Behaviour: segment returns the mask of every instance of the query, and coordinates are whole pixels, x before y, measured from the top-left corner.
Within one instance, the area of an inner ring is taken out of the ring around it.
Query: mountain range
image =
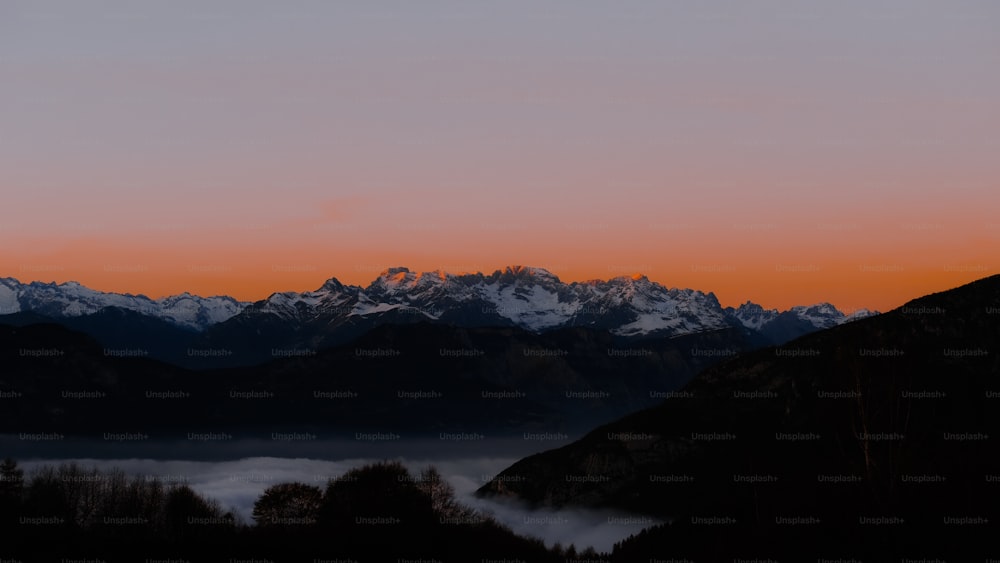
[[[515,327],[537,333],[574,326],[606,331],[622,339],[668,337],[731,328],[746,330],[761,344],[778,344],[807,333],[876,314],[865,309],[846,315],[828,303],[795,307],[783,312],[748,302],[736,308],[722,308],[714,294],[690,289],[668,288],[641,275],[567,283],[543,268],[510,266],[491,274],[475,273],[415,272],[403,267],[387,269],[366,287],[343,284],[333,277],[315,291],[275,293],[257,302],[242,302],[228,296],[200,297],[186,293],[154,300],[145,296],[98,292],[71,281],[62,284],[35,282],[24,284],[12,278],[0,278],[0,322],[23,324],[45,317],[90,334],[109,347],[128,347],[155,341],[150,356],[190,367],[248,365],[273,359],[273,350],[317,349],[343,344],[380,325],[426,322],[466,327]],[[208,358],[188,350],[227,350],[221,357]]]
[[[137,295],[101,292],[72,281],[59,284],[39,282],[22,283],[13,278],[0,278],[0,315],[32,312],[56,319],[72,318],[94,314],[108,308],[116,308],[156,318],[185,329],[194,330],[203,330],[209,326],[227,320],[246,308],[248,304],[229,297],[202,297],[185,293],[154,300],[142,295]]]

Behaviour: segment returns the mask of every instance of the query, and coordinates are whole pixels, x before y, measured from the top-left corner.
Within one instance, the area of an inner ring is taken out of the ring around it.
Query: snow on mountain
[[[404,267],[388,268],[366,287],[344,286],[334,279],[314,292],[275,294],[251,307],[255,311],[267,311],[284,318],[305,321],[321,319],[333,324],[352,316],[361,317],[393,311],[408,312],[426,319],[467,325],[484,324],[509,324],[535,332],[568,326],[590,326],[629,336],[665,331],[675,334],[703,331],[731,326],[714,295],[686,289],[668,289],[642,276],[617,278],[606,281],[565,283],[546,269],[521,266],[510,266],[492,273],[452,274],[440,271],[416,272]]]
[[[375,303],[392,304],[412,309],[416,312],[421,313],[429,319],[438,319],[456,303],[470,301],[476,297],[475,292],[463,282],[462,277],[449,274],[439,270],[431,272],[413,272],[403,266],[384,271],[363,291],[368,299]]]
[[[533,331],[540,331],[566,325],[581,306],[581,295],[574,285],[565,284],[547,270],[520,266],[513,266],[494,272],[490,277],[483,277],[475,287],[480,297],[489,304],[494,313],[515,323],[514,324]]]
[[[766,309],[761,305],[747,301],[735,309],[731,308],[727,308],[727,312],[744,326],[756,330],[760,330],[763,326],[772,321],[779,315],[778,309]]]
[[[476,317],[475,312],[491,315],[527,330],[540,331],[567,326],[592,326],[628,336],[642,335],[657,331],[665,331],[675,334],[722,328],[729,325],[714,295],[690,290],[668,289],[642,276],[616,278],[606,281],[565,283],[546,269],[512,265],[487,275],[481,273],[454,275],[439,272],[416,273],[404,268],[388,269],[364,291],[372,297],[413,306],[436,319],[450,312],[458,318]],[[454,313],[464,308],[468,310],[464,316]]]
[[[274,293],[265,300],[253,304],[249,309],[254,313],[270,313],[287,320],[302,321],[309,321],[320,317],[336,315],[345,316],[350,314],[365,299],[358,286],[345,286],[333,277],[317,290],[299,293],[293,292]]]
[[[0,278],[0,314],[11,314],[20,312],[21,308],[17,296],[17,287],[19,284],[17,281],[10,278]]]
[[[436,305],[455,293],[456,288],[444,285],[449,276],[440,272],[428,273],[414,273],[405,268],[391,268],[383,273],[366,288],[343,284],[334,278],[330,279],[318,290],[300,293],[290,292],[273,294],[267,299],[252,306],[253,312],[267,312],[289,320],[305,321],[342,319],[352,316],[365,316],[401,310],[413,311],[429,320],[438,319]]]
[[[809,306],[795,306],[790,309],[791,312],[801,319],[808,322],[819,329],[829,328],[840,324],[845,317],[844,314],[829,303],[821,303]]]
[[[423,320],[446,322],[466,326],[511,325],[537,332],[561,327],[584,326],[627,336],[641,336],[656,333],[671,335],[694,333],[740,325],[760,331],[780,317],[791,315],[819,329],[875,314],[861,309],[848,316],[827,303],[795,307],[783,313],[748,302],[736,308],[722,308],[714,294],[688,289],[668,288],[641,275],[618,277],[606,280],[566,283],[545,269],[522,266],[508,266],[491,274],[475,273],[415,272],[403,267],[386,269],[366,287],[345,285],[333,277],[315,291],[274,293],[266,299],[250,304],[227,297],[200,297],[186,293],[154,300],[142,295],[106,293],[92,290],[74,282],[22,284],[11,278],[0,279],[0,315],[29,310],[57,318],[91,314],[107,307],[117,307],[157,317],[182,327],[201,330],[239,315],[252,322],[251,315],[270,314],[291,323],[319,323],[334,325],[354,319],[389,314],[411,314]]]
[[[685,334],[730,327],[724,311],[713,294],[687,289],[667,288],[640,275],[628,277],[619,277],[606,281],[593,281],[586,284],[592,293],[584,308],[582,317],[589,317],[589,325],[610,330],[620,335],[629,336],[641,335],[659,331],[666,331],[673,334]]]
[[[244,309],[246,304],[227,296],[203,297],[192,295],[186,292],[182,294],[166,297],[153,302],[160,312],[152,314],[177,325],[202,330],[207,327],[224,321],[234,316]]]
[[[776,309],[766,309],[761,305],[748,301],[737,308],[727,308],[726,313],[745,327],[760,331],[781,316],[791,315],[798,319],[807,323],[818,329],[825,329],[855,320],[876,315],[879,313],[864,309],[859,309],[847,315],[829,303],[820,303],[809,306],[796,306],[784,312],[780,312]]]
[[[182,327],[199,330],[232,317],[240,312],[246,305],[230,297],[221,296],[204,298],[185,293],[156,300],[140,295],[109,293],[92,290],[76,282],[54,283],[33,282],[24,284],[13,278],[0,279],[0,314],[9,314],[21,311],[31,311],[55,318],[88,315],[109,307],[115,307],[157,317]]]
[[[851,322],[857,320],[874,316],[880,313],[877,311],[872,311],[866,308],[861,308],[849,313],[841,320],[839,324],[843,324],[847,322]]]

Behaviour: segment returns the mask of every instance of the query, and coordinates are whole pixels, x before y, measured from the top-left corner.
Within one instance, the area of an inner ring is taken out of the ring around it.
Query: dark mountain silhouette
[[[102,347],[112,350],[144,350],[147,357],[186,367],[199,367],[200,357],[192,356],[188,352],[200,337],[197,331],[179,326],[156,317],[118,307],[106,307],[94,313],[71,317],[50,317],[29,311],[0,316],[0,324],[23,326],[34,324],[58,324],[75,331],[89,335],[100,343]]]
[[[706,369],[687,385],[681,395],[597,429],[575,443],[523,459],[478,491],[481,495],[514,497],[542,506],[613,506],[663,517],[672,522],[625,543],[622,553],[645,556],[692,554],[721,557],[786,555],[800,548],[817,557],[851,555],[848,546],[885,544],[886,549],[925,555],[943,554],[949,540],[987,537],[998,523],[996,502],[1000,487],[1000,451],[993,442],[1000,437],[1000,357],[1000,276],[994,276],[948,291],[923,297],[889,313],[824,330],[779,347],[755,351]]]
[[[661,396],[682,386],[700,369],[720,360],[719,350],[731,355],[751,347],[736,330],[715,331],[664,340],[636,341],[616,338],[606,332],[570,327],[537,335],[517,328],[463,328],[423,323],[379,326],[348,344],[319,351],[286,349],[288,357],[253,367],[192,371],[150,359],[145,348],[108,349],[90,337],[55,324],[0,327],[0,390],[18,394],[0,414],[0,431],[12,432],[49,430],[66,433],[220,431],[239,433],[281,429],[346,431],[378,430],[426,434],[470,430],[518,434],[524,430],[577,432],[657,402]]]

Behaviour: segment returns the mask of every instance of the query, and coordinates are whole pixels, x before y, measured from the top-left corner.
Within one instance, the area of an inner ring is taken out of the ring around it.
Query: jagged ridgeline
[[[300,355],[347,342],[381,325],[424,322],[464,327],[514,327],[536,333],[568,328],[584,328],[606,331],[621,339],[663,338],[715,330],[738,329],[758,344],[772,344],[873,314],[865,309],[847,315],[826,303],[779,312],[748,302],[737,308],[723,308],[711,292],[666,287],[641,275],[568,283],[542,268],[512,266],[487,274],[477,273],[413,272],[406,268],[388,268],[366,287],[345,285],[333,277],[315,291],[274,293],[266,299],[250,303],[227,297],[202,297],[184,294],[154,300],[143,296],[97,292],[72,282],[61,284],[33,282],[25,285],[11,278],[0,279],[0,323],[20,325],[48,319],[93,336],[109,349],[135,353],[191,368],[250,365],[281,357]]]

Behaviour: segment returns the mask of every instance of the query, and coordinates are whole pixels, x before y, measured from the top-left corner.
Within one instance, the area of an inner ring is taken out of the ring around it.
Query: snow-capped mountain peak
[[[847,316],[830,303],[824,302],[806,306],[795,306],[783,312],[776,309],[767,309],[758,304],[748,301],[737,308],[727,308],[726,311],[729,316],[744,326],[758,331],[767,330],[768,326],[791,318],[800,323],[806,323],[817,329],[830,328],[854,320],[878,314],[867,309],[860,309]]]
[[[14,278],[5,278],[0,281],[0,314],[9,314],[24,311],[31,311],[56,318],[65,317],[75,317],[96,313],[108,307],[114,307],[156,317],[189,329],[200,330],[235,316],[247,305],[227,296],[207,297],[194,296],[186,293],[154,300],[144,295],[122,294],[96,291],[72,280],[58,284],[35,281],[25,285]]]
[[[437,270],[430,272],[416,272],[404,267],[395,267],[384,270],[369,286],[369,288],[378,287],[386,289],[398,290],[409,287],[433,285],[437,285],[448,280],[448,276],[444,272]]]
[[[762,306],[748,300],[735,309],[729,308],[728,311],[739,323],[748,328],[758,330],[764,325],[774,320],[779,314],[778,309],[766,309]]]
[[[18,289],[21,284],[12,278],[0,278],[0,314],[13,314],[21,311],[21,307],[18,298]]]
[[[343,291],[344,287],[345,287],[343,283],[338,280],[338,279],[334,277],[325,281],[323,285],[316,291],[332,292],[336,292]]]
[[[844,319],[845,315],[830,303],[823,302],[809,306],[796,306],[791,308],[790,311],[800,318],[819,328],[829,328],[838,324]]]
[[[846,314],[844,318],[842,319],[841,324],[881,314],[877,311],[873,311],[866,308],[860,308]]]
[[[290,323],[318,323],[322,326],[337,326],[352,319],[384,319],[369,322],[390,322],[404,318],[459,324],[465,326],[512,325],[536,332],[563,327],[582,326],[606,330],[622,336],[677,335],[741,326],[761,332],[782,325],[775,333],[830,327],[875,313],[861,309],[848,316],[828,303],[794,307],[783,313],[748,301],[735,309],[722,307],[714,294],[690,289],[669,288],[641,274],[618,276],[610,279],[565,283],[547,269],[513,264],[490,274],[476,273],[450,274],[443,271],[417,272],[405,267],[387,268],[366,287],[344,284],[332,277],[314,291],[276,293],[251,305],[228,297],[201,297],[185,293],[154,300],[142,295],[97,292],[76,282],[23,284],[12,278],[0,278],[0,315],[29,310],[57,318],[91,314],[111,306],[153,316],[196,331],[228,320],[247,310],[246,315],[270,314]],[[243,322],[256,322],[252,315]]]
[[[502,271],[498,270],[501,274],[519,277],[533,277],[549,279],[558,281],[558,277],[549,271],[543,268],[519,265],[512,265],[510,266],[506,266]]]

